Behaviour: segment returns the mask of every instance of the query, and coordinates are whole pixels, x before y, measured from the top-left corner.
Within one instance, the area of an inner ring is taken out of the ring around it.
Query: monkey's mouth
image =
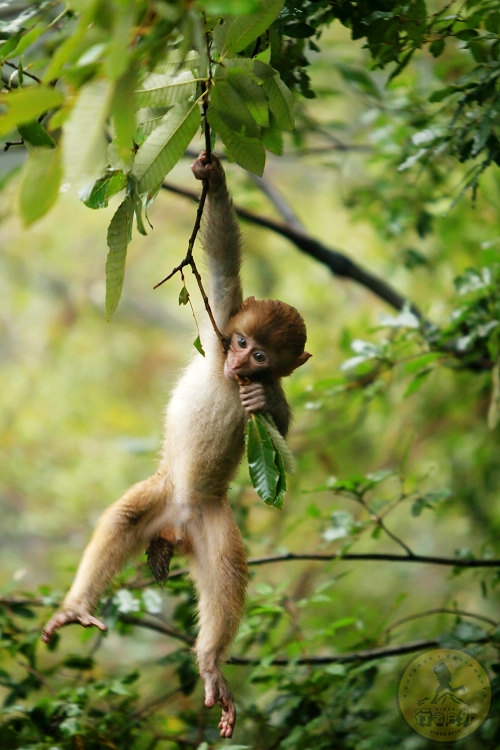
[[[253,381],[257,379],[254,373],[250,371],[246,368],[233,369],[229,364],[226,358],[224,365],[224,376],[229,380],[249,380]]]

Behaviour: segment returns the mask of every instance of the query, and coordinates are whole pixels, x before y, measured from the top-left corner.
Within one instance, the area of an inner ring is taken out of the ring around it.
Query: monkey
[[[197,593],[198,633],[194,649],[205,692],[205,706],[209,708],[218,703],[222,710],[219,728],[221,738],[231,738],[235,726],[236,712],[233,698],[219,665],[240,625],[248,577],[247,562],[241,535],[230,508],[226,492],[243,454],[245,424],[252,412],[267,411],[285,437],[290,423],[290,410],[279,380],[307,361],[305,323],[296,309],[278,300],[243,299],[240,275],[241,257],[241,235],[220,159],[203,151],[190,167],[196,179],[208,183],[206,207],[203,217],[203,247],[209,274],[211,309],[223,341],[209,324],[203,334],[205,356],[196,353],[173,389],[164,417],[164,436],[158,469],[152,476],[131,486],[120,499],[104,511],[85,550],[72,585],[61,606],[44,627],[41,640],[49,644],[57,629],[74,622],[106,632],[107,626],[93,614],[103,593],[130,556],[146,549],[155,578],[165,581],[173,551],[186,555]]]

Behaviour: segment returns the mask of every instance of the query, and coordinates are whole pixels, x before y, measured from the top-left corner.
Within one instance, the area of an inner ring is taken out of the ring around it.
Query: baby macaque
[[[240,624],[247,580],[247,566],[244,546],[227,499],[228,487],[244,452],[244,427],[249,414],[261,410],[270,413],[283,436],[287,432],[291,415],[279,380],[307,361],[310,355],[304,351],[307,330],[299,313],[287,304],[272,300],[257,301],[252,297],[243,302],[240,275],[240,233],[221,164],[213,155],[210,162],[203,151],[191,167],[196,179],[209,182],[203,243],[210,277],[210,304],[218,327],[226,344],[226,350],[210,325],[202,336],[206,357],[196,354],[174,389],[166,411],[163,447],[159,467],[154,475],[130,487],[124,495],[104,512],[84,553],[74,581],[62,605],[46,625],[41,638],[49,643],[57,629],[72,622],[106,631],[106,625],[92,614],[108,585],[131,555],[147,549],[154,576],[166,580],[172,551],[187,555],[198,596],[199,633],[194,648],[205,689],[205,705],[210,708],[217,702],[222,709],[219,734],[224,738],[232,737],[236,716],[234,701],[219,665]]]

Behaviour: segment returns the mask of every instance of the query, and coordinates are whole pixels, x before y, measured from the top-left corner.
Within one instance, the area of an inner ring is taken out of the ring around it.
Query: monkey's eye
[[[241,336],[238,336],[237,341],[238,344],[240,348],[246,348],[247,344],[247,342],[245,338]]]
[[[267,358],[264,352],[258,351],[257,351],[253,353],[253,357],[258,364],[266,364],[267,362]]]

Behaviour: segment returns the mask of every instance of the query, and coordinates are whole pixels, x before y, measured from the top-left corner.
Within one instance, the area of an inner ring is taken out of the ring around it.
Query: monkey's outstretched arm
[[[241,245],[240,232],[231,197],[228,191],[224,171],[219,160],[213,154],[209,163],[204,150],[191,166],[195,178],[208,182],[207,211],[203,227],[203,246],[206,254],[210,278],[212,310],[219,330],[224,330],[230,317],[240,309],[243,300],[241,283],[239,274],[241,262]]]

